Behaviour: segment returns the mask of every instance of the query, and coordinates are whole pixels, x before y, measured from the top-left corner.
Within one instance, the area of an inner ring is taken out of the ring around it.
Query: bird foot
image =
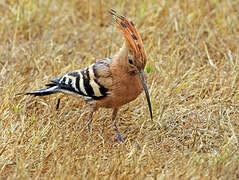
[[[120,132],[117,126],[115,124],[115,128],[117,132],[119,141],[123,143],[125,142],[125,141]]]
[[[121,134],[118,134],[118,138],[120,142],[124,143],[125,141]]]
[[[91,136],[92,130],[92,123],[90,122],[89,121],[88,126],[89,133]]]

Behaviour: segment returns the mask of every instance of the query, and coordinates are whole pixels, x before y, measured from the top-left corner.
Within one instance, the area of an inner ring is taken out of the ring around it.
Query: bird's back
[[[110,87],[112,82],[112,77],[109,66],[110,62],[112,58],[106,58],[100,60],[86,68],[74,71],[66,74],[58,79],[58,82],[56,82],[56,79],[51,80],[51,82],[58,86],[61,90],[61,92],[77,95],[83,96],[88,99],[90,98],[94,100],[98,100],[103,98],[107,96]]]
[[[109,68],[112,58],[104,58],[106,59],[101,59],[99,60],[95,63],[86,68],[85,68],[71,72],[68,73],[60,77],[51,79],[49,84],[45,85],[49,88],[45,88],[34,91],[28,93],[26,94],[31,94],[37,96],[42,96],[55,93],[60,92],[77,96],[81,96],[85,98],[85,100],[99,100],[104,98],[108,95],[109,91],[109,89],[112,85],[112,75]]]

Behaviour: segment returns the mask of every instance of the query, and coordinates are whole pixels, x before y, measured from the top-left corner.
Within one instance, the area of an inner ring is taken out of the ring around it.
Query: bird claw
[[[118,138],[120,142],[124,143],[125,141],[120,132],[117,126],[115,125],[116,130],[118,135]]]
[[[120,133],[118,133],[118,138],[120,142],[124,143],[125,141]]]
[[[93,123],[89,122],[88,125],[89,134],[93,133],[92,132],[92,124]]]

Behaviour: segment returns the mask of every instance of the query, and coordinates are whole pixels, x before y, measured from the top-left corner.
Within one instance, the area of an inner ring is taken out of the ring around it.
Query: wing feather
[[[73,94],[83,96],[86,98],[91,98],[94,100],[98,100],[103,98],[109,95],[109,90],[112,85],[112,75],[110,71],[109,65],[112,58],[106,58],[104,59],[98,60],[96,63],[86,68],[68,73],[63,76],[59,78],[55,78],[51,80],[51,84],[48,84],[48,86],[57,86],[61,92],[69,94]]]

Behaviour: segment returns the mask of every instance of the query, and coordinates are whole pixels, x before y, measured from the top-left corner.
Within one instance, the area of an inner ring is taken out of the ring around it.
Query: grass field
[[[113,1],[73,0],[69,1],[57,0],[1,0],[0,5],[0,149],[0,179],[142,179],[239,179],[239,75],[239,0],[234,0],[151,0]],[[119,127],[127,142],[119,144],[111,119],[111,110],[102,109],[94,115],[93,132],[89,137],[87,126],[87,117],[89,110],[82,99],[78,99],[60,94],[43,97],[19,96],[15,94],[42,88],[51,78],[60,76],[67,72],[82,68],[93,63],[98,59],[114,55],[119,49],[123,42],[122,34],[117,30],[108,11],[111,7],[133,20],[142,37],[147,54],[148,86],[152,103],[154,118],[151,122],[145,97],[143,93],[136,100],[121,108],[119,115]],[[56,110],[57,98],[62,98],[60,109]]]

